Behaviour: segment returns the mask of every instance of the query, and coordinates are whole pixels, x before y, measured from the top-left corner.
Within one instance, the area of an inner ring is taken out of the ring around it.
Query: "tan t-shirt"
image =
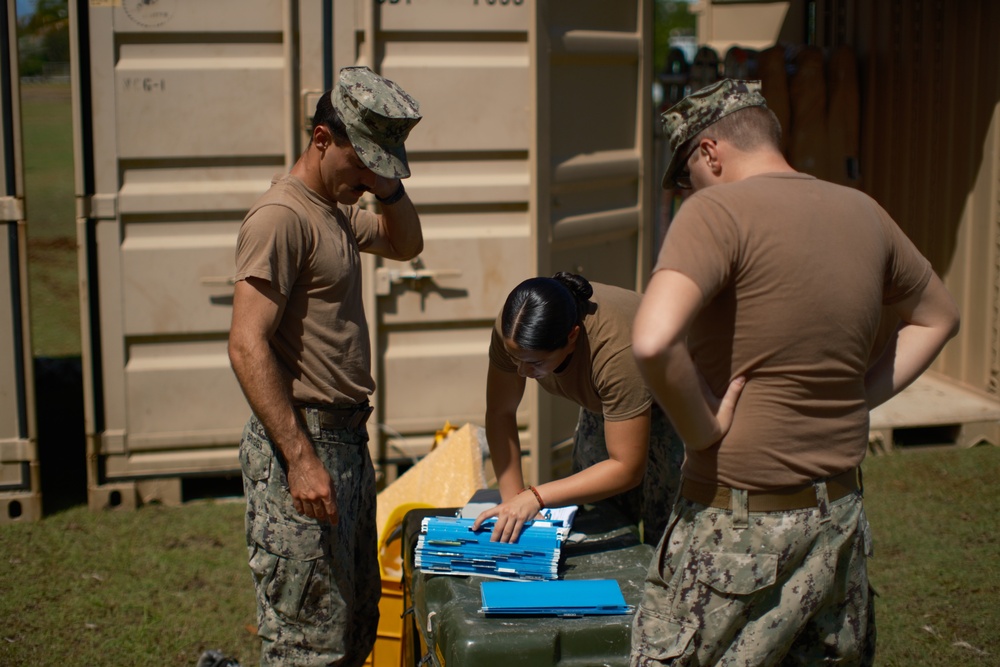
[[[932,268],[885,211],[865,194],[802,174],[767,174],[699,191],[684,203],[669,229],[655,269],[673,269],[689,277],[700,287],[707,303],[694,322],[687,339],[694,360],[718,396],[733,378],[744,375],[748,381],[738,402],[732,428],[719,445],[701,451],[688,451],[683,474],[696,480],[756,490],[795,485],[845,471],[860,463],[866,451],[869,426],[864,377],[884,304],[892,304],[922,289],[930,279]]]
[[[634,291],[598,283],[591,283],[594,290],[590,312],[584,316],[581,333],[569,365],[558,374],[554,373],[538,380],[540,386],[553,395],[564,397],[589,410],[603,415],[607,421],[623,421],[637,416],[651,405],[652,399],[641,378],[632,353],[631,344],[632,325],[640,298]],[[503,372],[517,373],[517,365],[504,346],[501,331],[501,315],[496,320],[489,351],[490,364]]]
[[[355,403],[365,401],[376,388],[371,373],[371,355],[368,329],[363,308],[361,289],[362,273],[359,251],[370,245],[376,231],[377,216],[356,206],[342,206],[327,200],[308,188],[296,177],[287,174],[276,178],[247,214],[239,232],[236,254],[236,281],[254,277],[266,280],[287,299],[282,319],[270,343],[290,384],[292,396],[297,403]]]

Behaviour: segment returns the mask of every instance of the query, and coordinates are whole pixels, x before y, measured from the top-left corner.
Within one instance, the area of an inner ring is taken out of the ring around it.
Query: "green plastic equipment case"
[[[489,580],[482,577],[427,574],[414,570],[414,551],[420,531],[420,521],[427,516],[454,516],[455,509],[413,510],[404,518],[404,606],[408,611],[404,634],[404,661],[405,666],[464,667],[593,667],[597,666],[624,667],[628,664],[633,613],[609,616],[488,618],[481,613],[480,583]],[[563,546],[558,577],[566,579],[617,579],[628,606],[634,607],[639,604],[653,548],[639,541],[638,531],[610,508],[585,506],[577,513],[571,536]]]

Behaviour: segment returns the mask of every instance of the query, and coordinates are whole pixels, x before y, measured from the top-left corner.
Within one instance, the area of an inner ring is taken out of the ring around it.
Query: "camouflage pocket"
[[[253,481],[260,481],[268,478],[272,458],[270,445],[257,434],[248,427],[244,431],[240,447],[239,454],[242,472],[246,478]]]
[[[252,532],[255,542],[269,553],[284,559],[300,561],[309,561],[323,557],[327,553],[324,527],[316,523],[290,523],[259,514],[254,517]]]
[[[696,632],[696,627],[682,624],[673,619],[662,616],[644,608],[640,608],[633,626],[631,642],[631,665],[644,666],[650,664],[657,664],[648,661],[660,661],[679,658],[689,653],[688,648]]]
[[[288,523],[258,515],[254,520],[253,533],[257,547],[251,551],[250,565],[263,606],[288,620],[299,619],[304,605],[309,604],[310,593],[316,586],[315,573],[325,571],[326,567],[322,558],[326,553],[323,528],[317,524]],[[321,576],[319,586],[325,585]]]
[[[708,553],[699,563],[697,577],[698,581],[718,592],[733,595],[747,595],[776,583],[778,558],[775,554],[742,554],[719,552]]]

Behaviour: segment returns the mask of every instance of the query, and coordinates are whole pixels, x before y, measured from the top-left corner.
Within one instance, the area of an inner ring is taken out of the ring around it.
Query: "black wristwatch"
[[[399,201],[406,193],[404,186],[401,180],[398,187],[395,192],[386,198],[382,198],[376,195],[377,201],[384,205],[390,205]]]

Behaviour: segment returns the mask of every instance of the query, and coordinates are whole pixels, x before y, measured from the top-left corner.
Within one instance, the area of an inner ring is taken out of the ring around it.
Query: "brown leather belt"
[[[327,430],[354,429],[364,427],[373,409],[366,401],[365,403],[342,406],[332,405],[314,405],[300,406],[298,409],[304,421],[308,426],[311,416],[316,419],[320,428]]]
[[[814,484],[798,486],[766,491],[748,491],[748,512],[772,512],[787,511],[817,507],[818,503]],[[731,488],[684,479],[682,483],[681,496],[686,499],[710,507],[725,509],[731,509]],[[833,502],[859,490],[858,473],[856,468],[825,480],[829,501]]]

